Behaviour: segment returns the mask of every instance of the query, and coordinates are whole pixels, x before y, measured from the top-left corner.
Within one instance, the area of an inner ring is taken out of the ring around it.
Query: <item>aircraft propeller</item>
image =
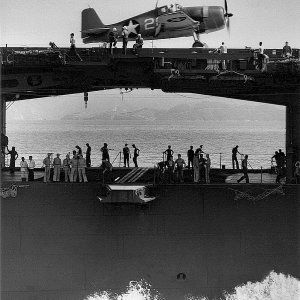
[[[224,16],[226,19],[226,27],[228,32],[230,32],[230,17],[234,16],[233,15],[232,13],[228,13],[228,9],[227,0],[224,0],[224,4],[225,12]]]

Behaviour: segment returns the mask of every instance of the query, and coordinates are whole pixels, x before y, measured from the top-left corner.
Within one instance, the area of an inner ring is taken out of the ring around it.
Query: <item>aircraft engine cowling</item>
[[[225,23],[224,11],[223,7],[217,6],[211,6],[209,7],[208,8],[208,18],[205,18],[204,21],[206,30],[205,31],[206,33],[219,30],[224,28],[226,21]]]
[[[219,30],[225,27],[225,19],[224,15],[225,13],[223,7],[219,6],[199,6],[197,7],[187,7],[183,8],[183,11],[187,14],[194,20],[199,22],[199,33],[208,33],[210,32]]]

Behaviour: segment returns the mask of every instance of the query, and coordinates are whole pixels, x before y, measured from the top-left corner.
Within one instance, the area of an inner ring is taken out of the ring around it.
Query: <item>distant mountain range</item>
[[[285,118],[280,107],[272,106],[255,106],[251,107],[247,106],[222,103],[216,104],[208,101],[195,104],[180,104],[166,110],[149,108],[142,108],[134,110],[128,110],[122,106],[122,109],[115,108],[115,110],[89,114],[83,113],[76,113],[65,115],[61,120],[119,120],[155,122],[160,121],[223,121],[269,121],[284,122]]]

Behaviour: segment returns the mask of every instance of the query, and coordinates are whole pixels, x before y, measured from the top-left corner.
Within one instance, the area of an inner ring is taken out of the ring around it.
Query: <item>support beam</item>
[[[300,117],[300,106],[299,101],[291,101],[286,107],[286,145],[287,157],[286,155],[287,163],[287,182],[291,182],[293,178],[294,168],[296,161],[300,160],[300,121],[299,123]]]
[[[0,116],[0,119],[1,133],[4,133],[2,134],[6,135],[6,103],[4,98],[2,97],[1,98]]]
[[[0,107],[0,126],[1,140],[1,144],[0,169],[0,171],[4,165],[5,167],[5,148],[7,143],[6,130],[6,102],[4,97],[1,97],[0,100],[1,100]],[[1,171],[0,172],[0,177],[1,175]]]

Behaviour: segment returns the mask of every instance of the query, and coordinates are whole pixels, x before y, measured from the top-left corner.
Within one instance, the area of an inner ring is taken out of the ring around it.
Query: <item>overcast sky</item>
[[[89,6],[94,8],[99,15],[104,24],[108,24],[129,18],[154,8],[156,0],[132,0],[128,1],[122,0],[0,0],[1,5],[0,16],[0,44],[11,46],[48,46],[49,41],[53,41],[59,46],[69,46],[69,33],[74,31],[77,46],[83,46],[80,38],[81,16],[81,11]],[[289,41],[291,46],[300,48],[299,34],[300,30],[300,0],[228,0],[229,11],[234,15],[231,19],[231,31],[230,36],[225,29],[214,33],[202,35],[202,41],[206,42],[210,47],[218,47],[223,40],[230,47],[242,47],[246,46],[257,47],[259,40],[264,43],[265,48],[282,48],[285,41]],[[32,110],[41,115],[41,107],[46,111],[52,111],[54,116],[73,103],[72,107],[83,108],[82,95],[72,95],[70,96],[30,100],[25,103],[15,103],[10,112]],[[192,47],[193,37],[174,39],[157,41],[153,42],[155,47]],[[217,5],[224,6],[224,0],[183,0],[176,2],[184,6]],[[96,92],[91,94],[89,99],[97,99],[97,101],[106,101],[104,92]],[[163,0],[158,2],[159,6],[172,3]],[[119,91],[115,91],[115,100],[120,98]],[[164,96],[162,91],[152,97]],[[144,46],[150,46],[151,41],[146,41]],[[144,95],[149,95],[152,91],[145,91]],[[137,93],[132,93],[132,98],[136,97]],[[131,94],[125,96],[130,101]],[[8,121],[12,114],[8,113]],[[152,100],[148,98],[148,103]],[[235,101],[227,99],[225,101]],[[138,95],[144,94],[139,92]]]

